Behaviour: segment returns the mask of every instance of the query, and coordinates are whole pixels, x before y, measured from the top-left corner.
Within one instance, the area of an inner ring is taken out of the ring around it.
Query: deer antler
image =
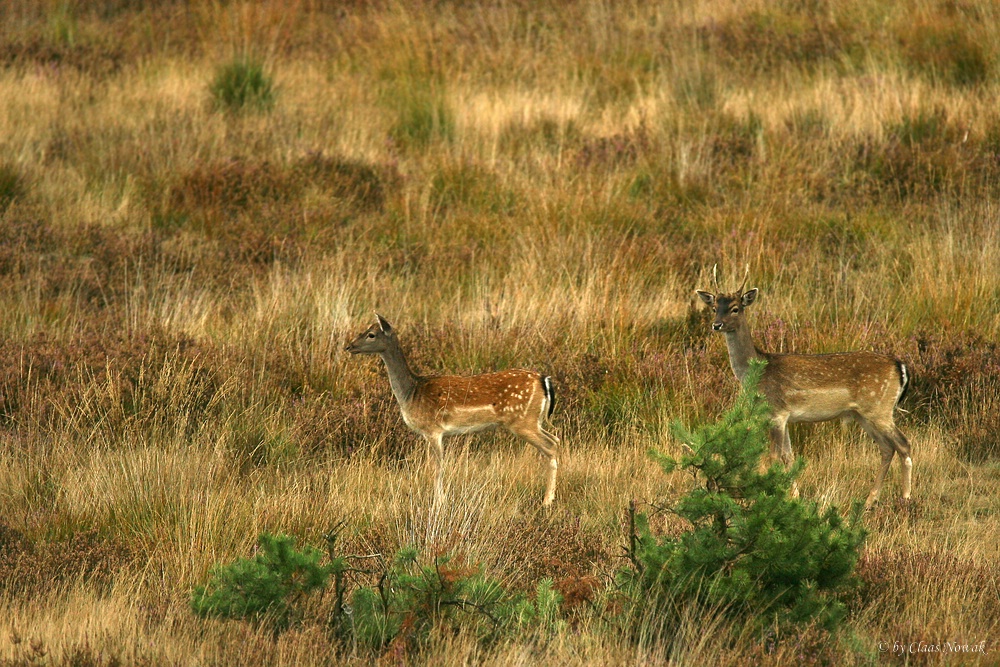
[[[744,278],[737,292],[738,296],[743,294],[743,289],[747,282],[749,275],[749,263],[747,263],[746,266]]]
[[[718,282],[717,275],[717,262],[713,267],[713,281],[715,289],[717,294],[722,292]]]

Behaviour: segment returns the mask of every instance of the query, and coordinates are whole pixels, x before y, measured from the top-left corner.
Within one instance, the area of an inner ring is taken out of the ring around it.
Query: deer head
[[[749,274],[749,265],[747,265],[743,281],[738,289],[731,293],[723,293],[717,281],[717,264],[713,269],[713,281],[716,289],[716,293],[700,290],[695,291],[702,301],[714,309],[716,315],[712,325],[714,331],[725,333],[736,331],[744,320],[744,311],[756,301],[759,291],[756,287],[743,293]]]
[[[389,322],[376,312],[377,321],[361,334],[352,342],[346,346],[345,350],[352,354],[378,354],[387,350],[394,342],[396,337],[395,332]]]

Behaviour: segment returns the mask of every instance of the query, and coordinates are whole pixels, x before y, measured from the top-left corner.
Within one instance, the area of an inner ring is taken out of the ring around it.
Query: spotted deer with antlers
[[[820,422],[842,417],[853,417],[878,444],[883,459],[874,484],[867,498],[866,507],[871,507],[877,500],[885,477],[895,454],[900,454],[903,499],[910,498],[912,462],[909,443],[894,421],[894,410],[905,393],[909,378],[906,365],[891,357],[867,351],[830,354],[773,354],[762,351],[754,343],[745,312],[758,298],[758,288],[743,292],[750,271],[748,266],[743,282],[735,292],[723,293],[719,288],[715,267],[712,272],[716,293],[696,290],[698,297],[716,312],[712,329],[725,335],[731,366],[736,378],[742,383],[752,359],[767,361],[758,387],[771,406],[771,457],[789,466],[794,460],[788,430],[788,424],[799,422]]]
[[[382,316],[376,314],[377,321],[345,348],[352,354],[378,354],[386,366],[392,391],[400,407],[403,419],[407,426],[424,437],[436,464],[436,492],[441,495],[444,460],[443,436],[467,433],[493,427],[500,426],[530,443],[548,459],[548,476],[543,505],[550,505],[554,500],[558,463],[555,455],[559,440],[543,428],[543,420],[551,415],[555,402],[555,394],[550,378],[533,371],[519,369],[479,375],[422,377],[413,373],[407,364],[394,329]]]

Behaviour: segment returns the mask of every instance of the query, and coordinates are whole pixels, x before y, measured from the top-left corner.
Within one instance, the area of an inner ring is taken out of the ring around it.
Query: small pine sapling
[[[552,590],[551,579],[539,583],[534,603],[522,594],[511,594],[499,582],[482,574],[478,568],[456,565],[450,555],[438,555],[428,565],[419,565],[416,549],[400,550],[389,568],[382,573],[375,585],[358,588],[352,596],[350,608],[353,636],[358,644],[377,651],[389,645],[402,645],[408,649],[419,648],[434,627],[447,627],[454,631],[461,629],[475,635],[480,642],[489,643],[506,634],[528,628],[538,627],[540,632],[547,632],[558,627],[559,594]]]
[[[853,572],[865,534],[860,522],[861,505],[856,503],[846,523],[834,506],[821,513],[816,503],[790,498],[790,488],[804,466],[801,458],[786,471],[778,462],[762,472],[760,462],[768,446],[769,411],[766,401],[756,389],[765,364],[754,361],[735,404],[719,421],[690,432],[676,421],[671,429],[687,450],[678,460],[653,450],[650,454],[668,474],[680,469],[693,475],[695,486],[670,509],[690,526],[679,537],[656,537],[651,532],[647,515],[635,513],[629,551],[633,567],[622,571],[620,579],[636,601],[661,607],[664,611],[692,603],[726,611],[730,615],[754,620],[762,628],[817,623],[832,632],[846,613],[839,595],[853,584]]]
[[[322,551],[309,547],[296,550],[294,538],[286,535],[272,535],[264,532],[258,539],[258,553],[251,559],[239,559],[229,565],[216,565],[211,572],[211,578],[207,585],[194,587],[191,598],[191,608],[197,616],[230,619],[245,619],[257,622],[269,622],[277,632],[287,628],[295,616],[295,603],[302,597],[315,590],[325,588],[331,567],[318,564],[323,556]]]

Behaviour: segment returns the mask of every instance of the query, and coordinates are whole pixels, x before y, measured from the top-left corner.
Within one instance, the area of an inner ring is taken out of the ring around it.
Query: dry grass
[[[405,545],[459,550],[512,588],[529,591],[541,577],[606,584],[620,561],[627,501],[662,502],[683,492],[687,479],[664,476],[644,454],[650,445],[670,449],[667,422],[712,418],[735,392],[724,350],[690,299],[717,261],[730,283],[748,261],[764,297],[752,321],[763,346],[782,351],[880,350],[905,358],[916,376],[901,424],[914,446],[914,504],[901,507],[895,467],[881,507],[866,517],[870,532],[846,633],[833,643],[813,631],[774,646],[713,614],[686,613],[684,627],[663,629],[650,619],[639,643],[624,640],[585,614],[546,644],[525,638],[485,648],[466,636],[436,636],[415,662],[507,664],[867,664],[880,661],[879,642],[979,643],[1000,651],[998,409],[1000,405],[1000,249],[995,224],[1000,165],[996,8],[964,3],[665,3],[322,3],[204,3],[191,13],[170,2],[107,3],[8,3],[0,14],[0,470],[0,664],[324,664],[381,662],[332,643],[323,628],[330,601],[318,600],[312,619],[277,639],[246,624],[198,621],[186,600],[212,564],[245,555],[263,530],[289,532],[314,545],[342,519],[349,552],[388,554]],[[421,442],[403,426],[380,365],[340,351],[378,308],[399,330],[414,365],[424,372],[476,372],[515,366],[538,368],[557,380],[555,427],[563,441],[557,510],[541,513],[538,459],[502,433],[451,440],[447,505],[432,502]],[[876,448],[854,427],[826,424],[793,433],[809,464],[801,485],[806,496],[843,507],[866,493],[877,466]],[[277,86],[273,109],[237,114],[214,111],[208,88],[219,66],[244,55],[261,60]],[[912,664],[941,658],[910,654]]]

